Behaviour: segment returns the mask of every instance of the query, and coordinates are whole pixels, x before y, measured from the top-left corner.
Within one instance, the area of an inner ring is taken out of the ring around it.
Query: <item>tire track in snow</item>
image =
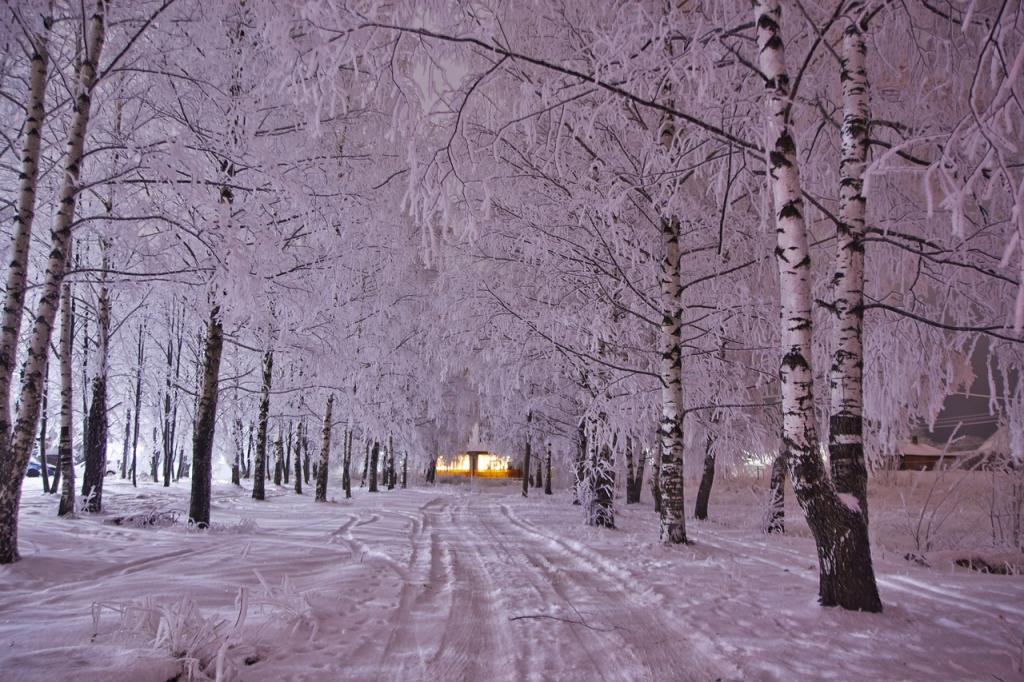
[[[655,611],[661,607],[645,596],[629,592],[627,586],[640,584],[629,571],[575,541],[562,538],[543,532],[533,524],[514,514],[506,504],[498,506],[505,520],[532,541],[532,550],[524,553],[533,568],[546,577],[568,603],[581,604],[578,613],[582,614],[585,607],[600,615],[604,622],[616,628],[606,633],[595,633],[595,638],[606,640],[599,653],[606,658],[609,651],[627,651],[635,664],[619,661],[620,671],[613,674],[612,679],[637,679],[640,670],[646,669],[648,675],[643,679],[660,680],[701,680],[721,678],[724,672],[711,663],[703,652],[712,650],[712,643],[694,627],[682,631],[672,626]],[[737,670],[729,670],[728,675],[739,678],[742,674]],[[691,643],[690,649],[681,648],[679,643]],[[632,636],[622,635],[628,631]]]
[[[378,678],[401,680],[422,679],[427,676],[427,657],[432,651],[435,656],[440,650],[440,632],[431,623],[439,613],[452,614],[451,591],[445,589],[455,577],[447,547],[441,544],[436,519],[450,503],[437,498],[429,501],[419,508],[420,516],[410,530],[409,538],[412,551],[407,570],[414,579],[403,583],[393,625],[378,664]],[[392,671],[388,670],[393,666],[398,669]]]
[[[499,574],[507,586],[500,589],[506,603],[506,614],[522,610],[524,603],[515,599],[518,595],[510,594],[511,590],[520,585],[528,586],[528,592],[535,594],[539,605],[538,612],[544,611],[551,606],[565,600],[547,581],[541,581],[532,567],[527,566],[523,552],[513,552],[501,535],[500,528],[497,532],[491,525],[478,516],[478,527],[487,533],[488,537],[483,540],[492,551],[499,552],[504,556],[495,556],[490,570]],[[588,645],[587,641],[575,627],[559,630],[559,636],[569,636],[574,639],[578,648],[574,650],[563,647],[559,657],[552,657],[550,648],[544,647],[537,649],[522,645],[522,640],[516,641],[519,645],[513,653],[515,658],[516,679],[544,679],[551,669],[565,669],[569,651],[581,651],[584,659],[574,664],[577,668],[583,666],[588,668],[588,675],[594,678],[605,679],[600,664]],[[562,627],[551,621],[544,621],[548,627]]]

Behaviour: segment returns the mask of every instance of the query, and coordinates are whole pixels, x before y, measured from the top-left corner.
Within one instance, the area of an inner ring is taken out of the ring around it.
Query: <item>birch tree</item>
[[[804,511],[816,543],[819,565],[819,600],[823,606],[839,606],[853,610],[878,611],[882,608],[874,578],[866,520],[858,505],[845,503],[828,477],[820,457],[814,411],[812,358],[811,353],[812,331],[810,276],[810,260],[797,154],[787,115],[790,81],[787,70],[779,1],[758,0],[754,5],[760,68],[766,79],[766,96],[769,175],[778,243],[776,253],[780,283],[782,356],[780,364],[783,420],[783,441],[795,495]]]
[[[39,413],[41,388],[54,322],[59,304],[61,285],[67,265],[78,187],[91,108],[91,97],[105,35],[106,1],[99,0],[90,18],[86,47],[78,70],[73,119],[69,134],[59,201],[60,206],[51,235],[51,250],[32,328],[21,385],[18,414],[11,436],[0,445],[0,563],[11,563],[19,558],[17,546],[17,520],[23,475],[29,457]]]

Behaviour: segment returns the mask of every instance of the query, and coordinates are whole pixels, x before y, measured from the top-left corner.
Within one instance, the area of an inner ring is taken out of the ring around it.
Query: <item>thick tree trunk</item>
[[[102,495],[107,467],[108,418],[107,411],[107,373],[109,350],[110,306],[109,291],[105,281],[108,267],[107,246],[103,244],[102,273],[103,281],[99,288],[97,300],[97,368],[92,383],[92,401],[89,409],[86,434],[85,461],[82,492],[86,510],[90,512],[98,512],[102,510]]]
[[[770,475],[770,485],[768,507],[763,525],[763,530],[766,534],[785,533],[785,489],[786,467],[786,456],[784,452],[773,459]]]
[[[407,476],[408,454],[407,452],[403,453],[401,471],[401,478],[400,485],[401,489],[407,489]]]
[[[317,502],[327,502],[327,492],[330,446],[332,423],[332,411],[334,398],[333,394],[328,397],[322,431],[322,444],[320,455],[319,464],[317,470],[315,500]]]
[[[86,434],[85,453],[85,470],[82,476],[82,497],[85,501],[85,510],[91,512],[101,511],[103,507],[103,478],[106,473],[106,377],[97,376],[92,378],[92,402],[89,407],[89,429]]]
[[[697,520],[706,520],[708,517],[708,507],[710,495],[715,476],[716,456],[713,446],[714,438],[709,434],[706,441],[706,448],[703,466],[703,471],[696,498],[694,515]]]
[[[62,288],[61,331],[59,346],[60,352],[60,377],[61,381],[60,406],[60,431],[58,447],[58,460],[63,482],[58,510],[58,516],[65,516],[76,512],[75,476],[72,445],[73,429],[73,402],[72,366],[73,318],[71,312],[71,289],[69,284],[65,283]]]
[[[223,333],[219,306],[213,306],[208,322],[207,335],[202,377],[202,388],[193,436],[193,445],[189,518],[199,529],[208,527],[210,520],[210,509],[214,442],[219,384],[219,374],[223,343]]]
[[[837,246],[833,284],[833,361],[830,371],[831,414],[829,424],[829,449],[832,480],[838,492],[853,495],[857,500],[866,524],[868,519],[867,492],[867,469],[865,464],[863,442],[863,321],[864,247],[866,200],[863,191],[868,149],[868,130],[870,117],[864,31],[860,16],[865,10],[864,3],[854,0],[848,7],[849,24],[844,32],[840,76],[843,94],[843,112],[839,194],[839,222],[837,226]]]
[[[89,427],[86,435],[85,460],[81,494],[84,500],[84,510],[91,512],[98,512],[102,510],[102,496],[107,460],[106,454],[107,436],[106,397],[107,386],[105,377],[95,376],[92,383],[92,398],[88,418]]]
[[[23,145],[19,192],[11,242],[2,320],[0,324],[0,443],[6,444],[11,435],[11,415],[10,396],[24,311],[29,256],[36,201],[36,190],[42,131],[45,115],[45,99],[49,56],[48,49],[49,33],[52,26],[52,16],[43,16],[40,32],[32,37],[33,53],[31,57],[24,145]]]
[[[784,444],[795,495],[806,516],[817,547],[819,566],[819,598],[822,605],[877,612],[882,609],[872,565],[866,519],[859,509],[851,509],[840,498],[826,474],[819,452],[813,405],[813,372],[811,364],[812,327],[809,253],[796,147],[789,129],[788,112],[790,96],[781,26],[781,11],[778,0],[755,0],[754,8],[760,69],[766,80],[768,121],[769,176],[776,217],[777,246],[776,255],[780,276],[782,358],[780,369]]]
[[[263,369],[262,384],[257,427],[255,460],[254,464],[252,497],[256,500],[265,500],[265,494],[267,424],[268,420],[271,384],[273,365],[273,351],[268,351],[264,354],[263,363]]]
[[[664,252],[661,268],[661,298],[662,310],[660,375],[662,382],[662,413],[660,425],[661,451],[660,476],[660,539],[667,544],[687,544],[684,503],[683,457],[684,452],[683,429],[683,398],[681,374],[681,331],[682,319],[679,241],[679,222],[674,218],[663,218],[661,222]]]
[[[547,495],[552,495],[552,454],[551,443],[549,442],[547,446],[545,461],[545,466],[546,474],[544,486],[544,493]]]
[[[90,21],[86,53],[80,63],[63,177],[58,199],[58,212],[51,234],[51,250],[44,275],[22,375],[18,415],[9,441],[5,438],[0,444],[0,564],[12,563],[19,558],[17,547],[18,514],[24,473],[32,450],[39,414],[41,388],[70,247],[79,179],[84,155],[84,147],[91,107],[91,92],[104,39],[105,1],[99,0]]]

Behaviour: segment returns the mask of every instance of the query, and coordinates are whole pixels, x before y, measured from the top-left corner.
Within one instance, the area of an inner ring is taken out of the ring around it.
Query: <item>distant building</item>
[[[994,467],[1013,466],[1008,433],[1005,428],[1000,428],[978,445],[969,449],[946,450],[928,443],[915,436],[908,442],[901,444],[899,452],[899,469],[904,470],[927,470],[957,468],[966,470],[989,469]]]
[[[899,446],[899,470],[932,470],[942,468],[950,468],[956,465],[959,459],[959,453],[950,452],[921,441],[918,436],[913,436],[909,442],[903,443]]]

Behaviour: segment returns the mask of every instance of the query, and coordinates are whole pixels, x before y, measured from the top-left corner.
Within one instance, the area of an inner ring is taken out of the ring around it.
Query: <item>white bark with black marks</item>
[[[829,439],[830,464],[832,479],[838,492],[851,494],[857,499],[866,522],[868,517],[867,496],[867,472],[864,455],[863,434],[863,320],[864,252],[866,201],[863,191],[868,149],[868,131],[870,116],[868,82],[866,68],[865,26],[861,22],[865,6],[860,0],[853,0],[847,9],[849,22],[843,37],[840,80],[843,94],[839,196],[839,217],[832,304],[834,352],[829,376],[831,404]]]
[[[273,368],[273,351],[266,351],[263,360],[263,368],[262,383],[257,424],[256,447],[253,477],[253,488],[252,497],[256,500],[265,500],[265,484],[267,468],[266,446],[271,384]]]
[[[777,237],[776,258],[780,277],[781,353],[780,373],[784,448],[795,494],[806,516],[816,544],[819,563],[819,601],[826,606],[840,606],[854,610],[881,611],[872,564],[866,524],[862,515],[843,504],[823,467],[815,422],[811,357],[812,332],[810,270],[810,258],[796,147],[787,120],[790,87],[781,28],[781,11],[778,0],[755,0],[754,8],[760,69],[766,80],[767,133],[770,188],[773,199]]]
[[[105,35],[105,0],[99,0],[90,19],[85,53],[79,67],[63,176],[58,198],[58,211],[51,235],[51,249],[40,289],[38,305],[27,349],[27,355],[22,376],[18,413],[10,439],[0,443],[0,564],[12,563],[19,558],[17,546],[17,522],[24,472],[30,456],[40,409],[41,388],[47,363],[50,342],[60,300],[61,287],[68,262],[79,182],[91,109],[91,96]]]
[[[325,414],[322,431],[322,443],[319,462],[317,470],[315,500],[317,502],[327,502],[328,469],[329,465],[330,448],[332,425],[332,413],[334,398],[332,393],[327,400]]]
[[[92,380],[92,398],[88,414],[85,435],[85,469],[83,475],[82,492],[87,512],[98,512],[102,510],[102,496],[107,466],[107,444],[109,428],[107,409],[107,392],[108,384],[107,371],[109,354],[110,304],[109,290],[106,283],[106,273],[108,269],[107,247],[104,243],[102,261],[102,278],[97,297],[97,339],[96,350],[97,364],[96,373]]]
[[[61,495],[58,508],[58,516],[64,516],[75,513],[76,504],[75,475],[73,457],[73,393],[72,370],[73,321],[70,284],[64,283],[62,287],[61,332],[59,345],[61,390],[60,395],[60,419],[58,453],[58,460],[62,481]]]
[[[663,218],[661,223],[663,251],[661,267],[661,296],[662,318],[660,337],[661,344],[660,375],[662,384],[661,395],[662,412],[660,422],[661,458],[659,470],[660,500],[660,539],[667,544],[684,544],[688,542],[685,523],[683,467],[684,444],[683,437],[683,394],[681,372],[681,335],[682,317],[679,240],[679,222],[672,218]]]
[[[223,333],[219,306],[214,306],[211,310],[207,326],[207,334],[202,376],[202,390],[199,401],[193,436],[193,446],[189,519],[197,528],[205,528],[209,527],[213,460],[213,449],[217,411],[220,366],[223,344]]]
[[[10,394],[24,309],[27,280],[28,261],[35,213],[37,183],[42,131],[45,115],[45,93],[49,59],[48,42],[53,18],[47,15],[42,18],[41,32],[32,37],[33,52],[31,58],[27,110],[18,199],[14,220],[15,224],[11,242],[2,322],[0,326],[0,442],[6,443],[10,436],[11,424]]]

